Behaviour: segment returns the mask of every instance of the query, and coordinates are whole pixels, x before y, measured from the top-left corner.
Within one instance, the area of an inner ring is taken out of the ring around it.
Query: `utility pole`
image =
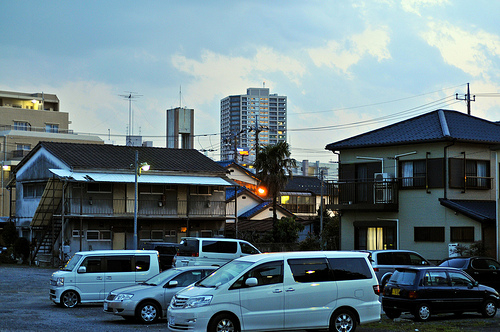
[[[467,102],[467,114],[470,115],[471,115],[471,106],[470,102],[473,101],[475,101],[475,95],[471,98],[469,86],[469,83],[467,83],[467,92],[464,96],[463,98],[459,98],[458,93],[456,93],[456,100],[463,100]]]

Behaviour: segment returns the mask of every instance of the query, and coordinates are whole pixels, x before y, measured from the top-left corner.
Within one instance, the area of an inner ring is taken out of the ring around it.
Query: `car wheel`
[[[431,315],[431,311],[429,305],[425,304],[422,304],[418,305],[414,314],[415,320],[420,321],[428,321]]]
[[[159,317],[159,309],[158,305],[152,302],[144,302],[139,305],[136,310],[136,317],[140,322],[144,324],[153,323],[157,321]]]
[[[72,290],[71,290],[64,292],[61,296],[61,305],[66,308],[71,308],[75,307],[78,303],[79,301],[79,297],[77,292]]]
[[[227,314],[218,314],[209,322],[207,332],[240,332],[238,320],[234,316]]]
[[[495,302],[496,301],[489,299],[491,300],[487,300],[483,303],[482,310],[481,314],[482,312],[483,317],[491,318],[495,316],[497,311],[497,306]]]
[[[330,332],[346,332],[355,331],[357,325],[357,321],[356,317],[351,310],[346,309],[342,309],[335,312],[332,316],[330,323],[330,329],[329,327]]]
[[[381,294],[383,292],[386,285],[392,275],[388,275],[390,276],[385,277],[380,284],[380,290]]]
[[[388,318],[391,319],[399,318],[401,316],[401,312],[396,310],[384,310],[385,313]]]

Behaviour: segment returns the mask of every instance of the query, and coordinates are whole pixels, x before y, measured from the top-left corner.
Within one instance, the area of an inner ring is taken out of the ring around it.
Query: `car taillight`
[[[375,285],[374,284],[373,289],[376,295],[380,295],[380,287],[379,285]]]
[[[379,268],[373,268],[374,271],[377,272],[379,271]]]
[[[192,257],[199,257],[199,253],[197,251],[196,253],[192,253]]]
[[[417,297],[417,292],[415,291],[409,291],[408,294],[408,298],[411,299],[416,299]]]

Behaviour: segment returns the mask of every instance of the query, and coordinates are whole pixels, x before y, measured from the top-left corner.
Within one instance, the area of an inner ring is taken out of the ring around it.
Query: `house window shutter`
[[[449,184],[450,188],[464,188],[465,181],[464,164],[463,159],[455,158],[450,158],[449,161]]]

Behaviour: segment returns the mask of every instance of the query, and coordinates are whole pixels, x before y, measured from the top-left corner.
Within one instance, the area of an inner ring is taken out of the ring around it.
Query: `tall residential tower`
[[[260,146],[286,141],[287,119],[287,97],[269,93],[269,88],[248,88],[246,95],[235,95],[226,97],[221,100],[221,160],[226,160],[235,159],[239,163],[252,163],[255,159],[256,148],[257,144]]]

